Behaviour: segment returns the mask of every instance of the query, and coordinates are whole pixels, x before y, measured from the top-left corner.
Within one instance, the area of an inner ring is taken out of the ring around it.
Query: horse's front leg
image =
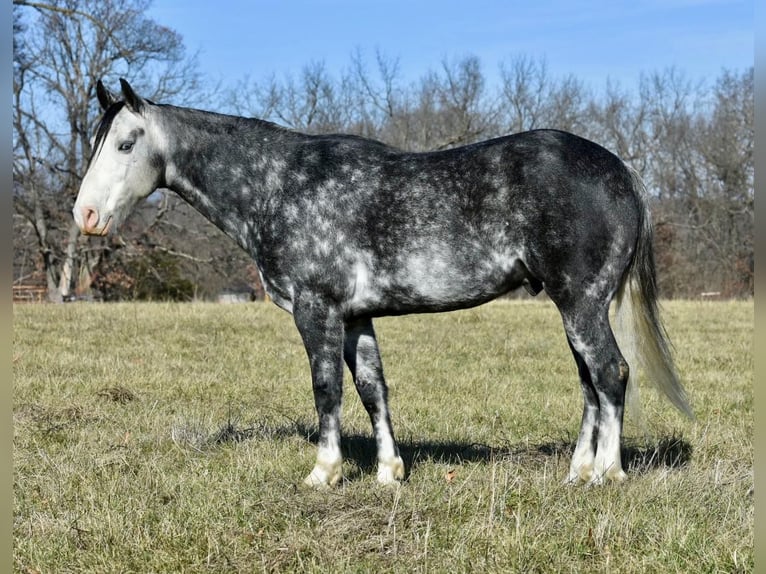
[[[342,354],[344,333],[342,314],[338,308],[317,294],[309,292],[301,292],[294,302],[293,314],[295,322],[303,340],[310,364],[314,397],[319,424],[319,437],[316,463],[312,471],[304,481],[307,485],[318,487],[335,485],[342,478],[342,457],[340,447],[340,411],[341,407],[343,366]]]
[[[377,481],[381,484],[394,484],[404,478],[404,466],[394,439],[388,406],[387,387],[384,378],[382,364],[373,325],[371,319],[362,319],[346,324],[344,350],[344,358],[352,374],[355,386],[371,421],[376,441],[378,461]]]

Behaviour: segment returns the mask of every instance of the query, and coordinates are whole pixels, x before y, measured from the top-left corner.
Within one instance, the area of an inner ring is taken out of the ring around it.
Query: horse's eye
[[[132,150],[134,143],[135,142],[129,141],[128,141],[121,143],[118,149],[122,152],[128,152]]]

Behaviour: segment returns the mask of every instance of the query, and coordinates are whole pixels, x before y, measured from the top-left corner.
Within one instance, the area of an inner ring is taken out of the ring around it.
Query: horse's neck
[[[174,191],[204,216],[245,248],[252,251],[252,228],[260,224],[266,199],[275,190],[269,189],[283,177],[279,170],[284,169],[284,155],[291,142],[301,136],[263,122],[173,107],[162,115],[169,142],[166,151],[166,187]]]

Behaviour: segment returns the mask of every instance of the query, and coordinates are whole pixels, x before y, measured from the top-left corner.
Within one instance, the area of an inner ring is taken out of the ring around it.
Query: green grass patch
[[[562,486],[579,425],[582,402],[576,372],[556,309],[548,301],[501,301],[456,313],[378,319],[376,325],[389,386],[393,424],[409,474],[400,488],[381,488],[375,482],[375,451],[367,417],[347,374],[343,416],[344,482],[335,490],[315,492],[300,485],[314,463],[316,423],[306,354],[290,316],[269,304],[108,304],[18,305],[14,307],[14,567],[17,572],[684,572],[748,572],[753,570],[753,302],[665,302],[664,315],[697,420],[688,422],[648,385],[641,385],[645,427],[630,419],[626,423],[623,458],[629,481],[592,489]]]

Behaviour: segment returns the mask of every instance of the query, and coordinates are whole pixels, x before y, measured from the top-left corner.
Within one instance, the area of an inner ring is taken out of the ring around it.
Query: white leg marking
[[[569,473],[564,482],[567,484],[577,484],[591,480],[594,469],[594,462],[596,455],[593,449],[592,442],[593,435],[597,422],[598,412],[598,408],[594,406],[587,406],[585,412],[577,444],[573,453],[570,465]]]
[[[594,472],[589,484],[602,484],[607,480],[621,482],[626,479],[627,475],[622,469],[620,443],[620,433],[621,427],[619,418],[615,408],[602,399],[601,415],[602,415],[599,427],[599,434],[595,460]]]
[[[339,437],[337,429],[333,429],[332,434],[328,437],[330,446],[319,446],[318,450],[316,463],[310,474],[304,479],[304,483],[309,486],[318,488],[332,486],[336,485],[342,477],[342,456],[339,447]]]
[[[383,416],[376,426],[375,431],[377,436],[378,452],[378,466],[377,479],[378,483],[385,485],[392,484],[396,484],[404,478],[404,465],[401,457],[397,454],[393,439],[389,431],[388,425],[383,421],[387,420]],[[385,405],[382,405],[383,409],[385,410]]]

